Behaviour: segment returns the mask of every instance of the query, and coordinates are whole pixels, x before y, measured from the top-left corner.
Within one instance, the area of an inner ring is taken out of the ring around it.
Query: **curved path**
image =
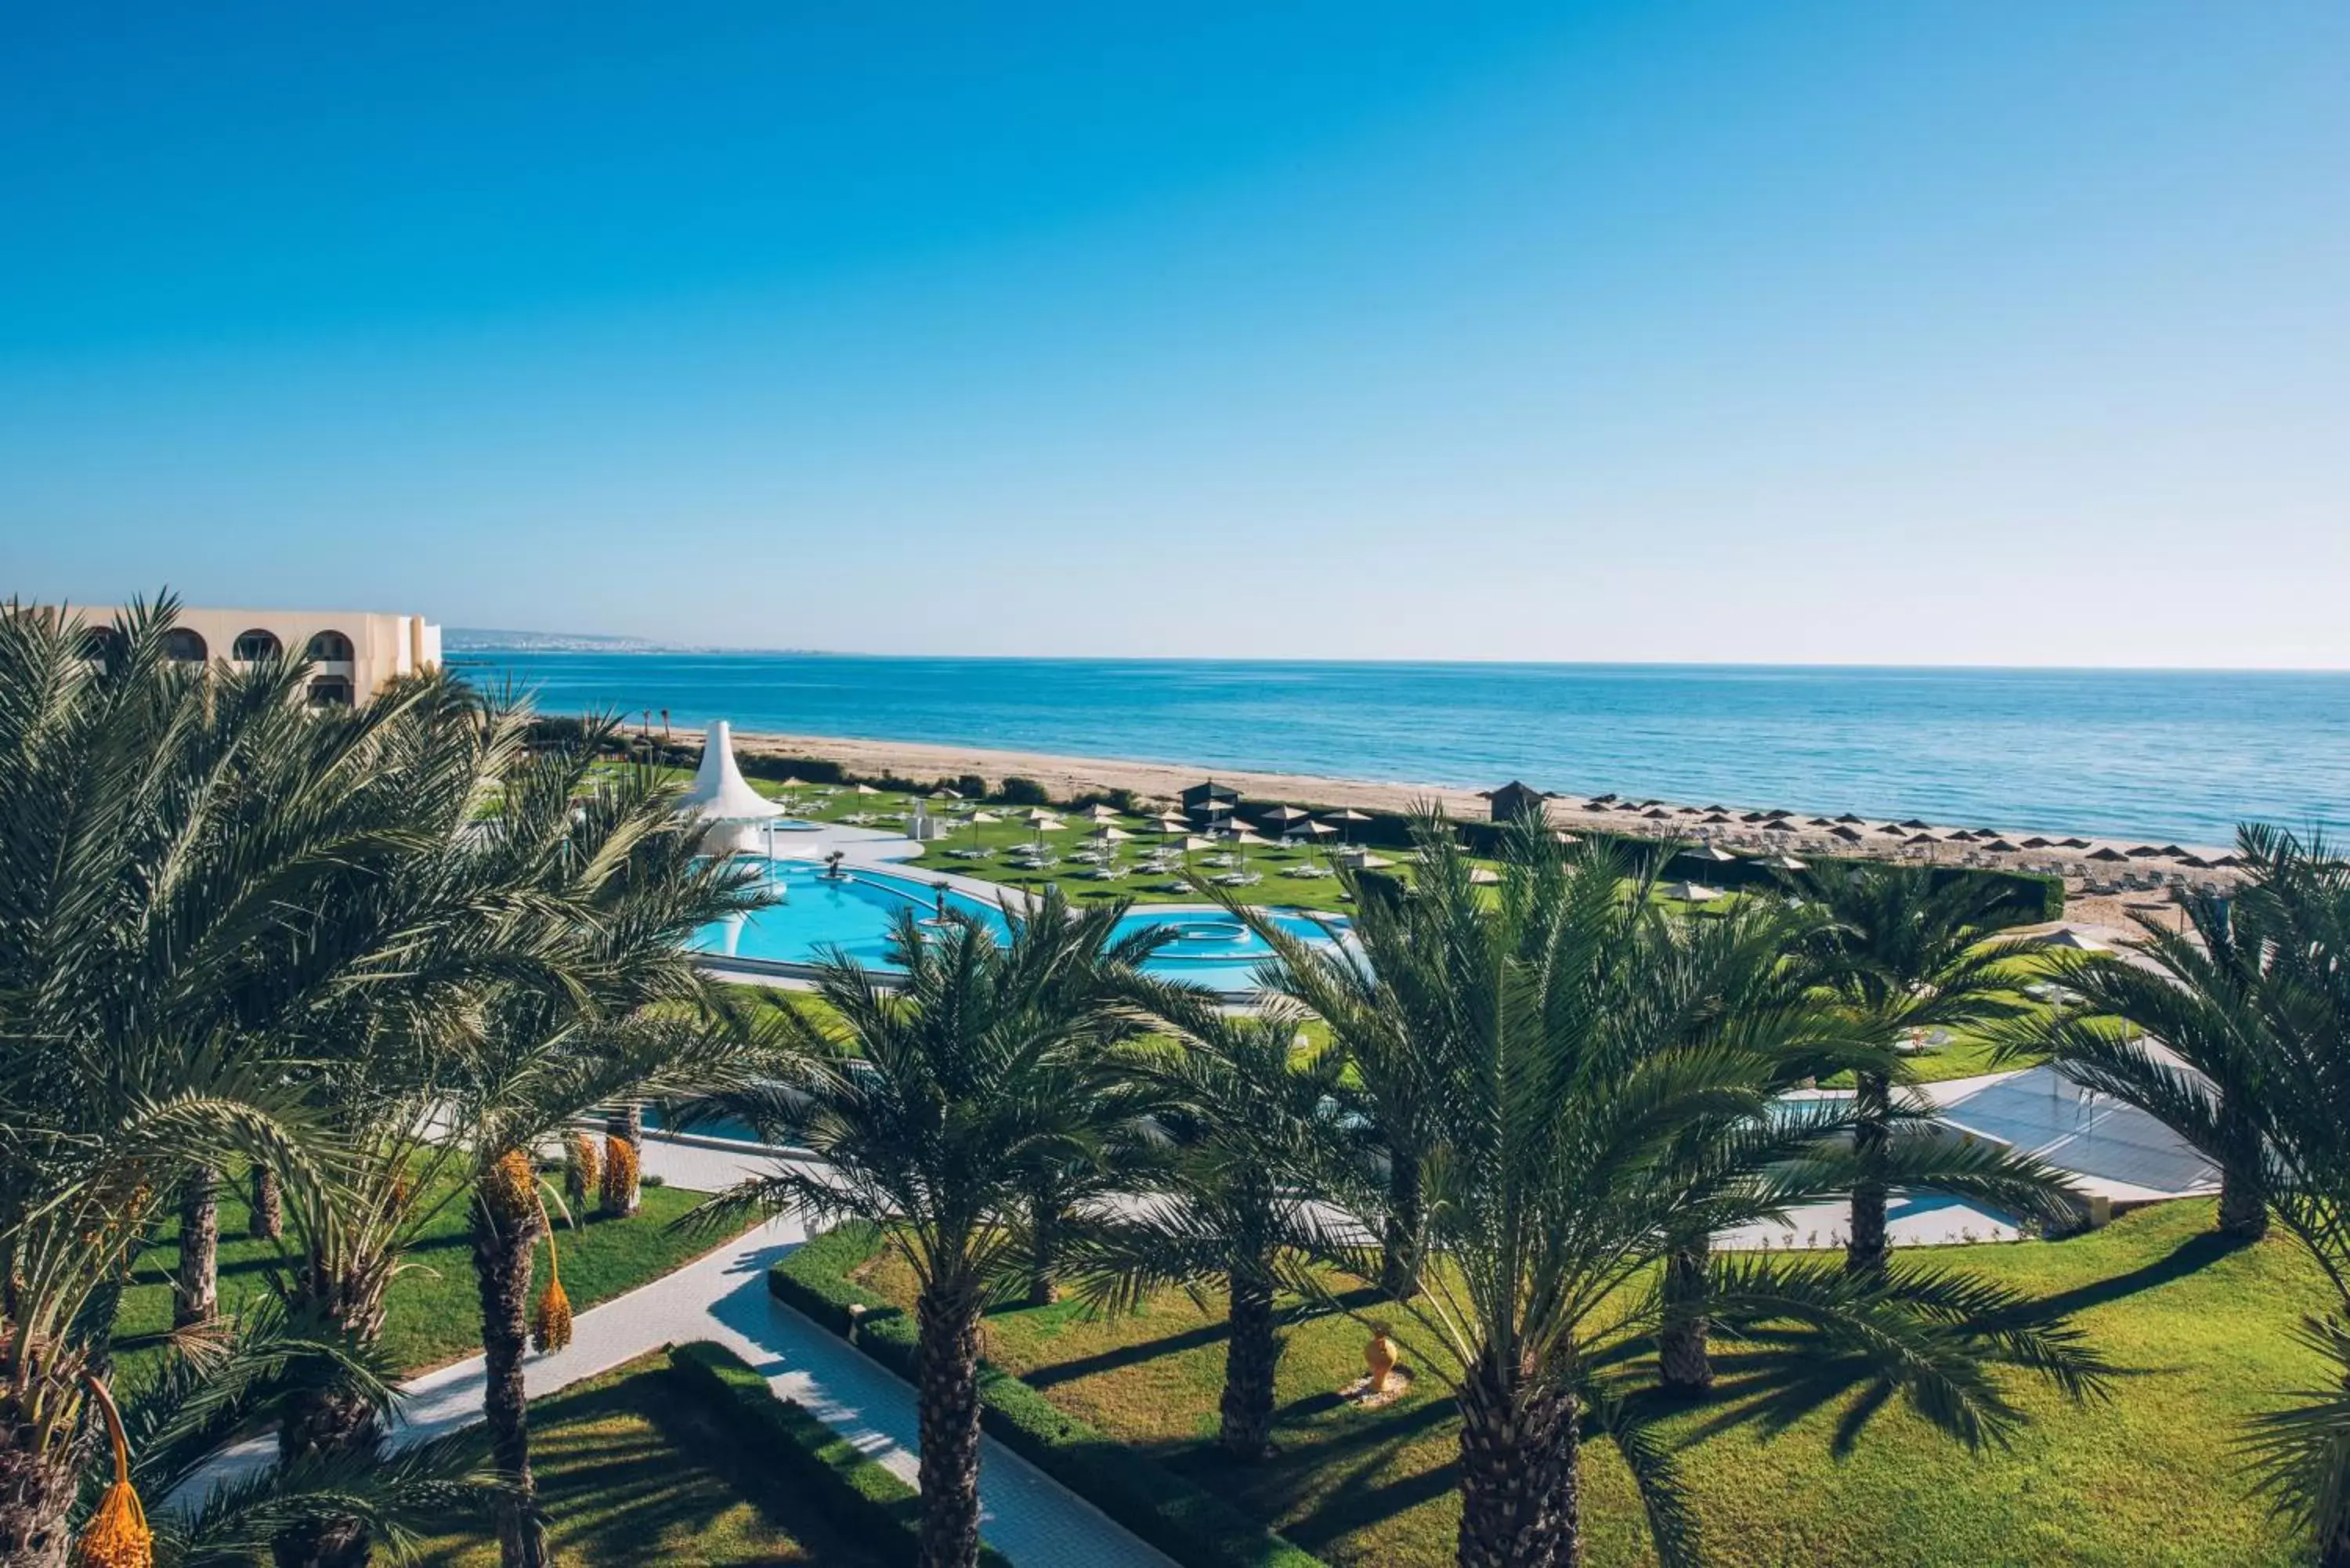
[[[706,1338],[724,1345],[766,1376],[777,1393],[795,1400],[910,1484],[917,1484],[918,1430],[912,1389],[843,1341],[771,1298],[764,1279],[773,1263],[806,1239],[802,1222],[795,1216],[772,1220],[674,1272],[577,1316],[572,1345],[556,1354],[529,1357],[525,1385],[533,1398],[550,1394],[662,1346]],[[982,1437],[982,1536],[1022,1568],[1172,1568],[1171,1561],[992,1438]],[[395,1445],[435,1437],[480,1420],[485,1376],[477,1355],[410,1381]],[[674,1186],[704,1190],[723,1187],[751,1164],[742,1157],[648,1139],[644,1167]],[[201,1495],[208,1484],[266,1462],[275,1453],[274,1437],[230,1449],[181,1491]]]

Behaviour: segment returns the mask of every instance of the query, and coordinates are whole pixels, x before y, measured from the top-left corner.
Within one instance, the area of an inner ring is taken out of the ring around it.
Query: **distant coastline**
[[[1110,770],[1323,781],[1319,790],[1383,790],[1388,802],[1433,788],[1457,799],[1513,778],[1577,798],[1607,794],[1991,827],[2001,833],[2221,846],[2242,819],[2350,831],[2350,674],[1778,669],[1752,667],[1400,665],[1259,661],[880,658],[856,655],[479,649],[453,661],[531,692],[546,711],[612,711],[681,731],[725,718],[742,733],[806,738],[808,745],[889,747],[892,754],[1005,758],[965,772],[1046,767],[1108,784]]]

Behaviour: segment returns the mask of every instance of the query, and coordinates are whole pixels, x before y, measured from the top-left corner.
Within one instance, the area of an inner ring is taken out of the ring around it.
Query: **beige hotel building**
[[[348,704],[367,700],[391,680],[435,667],[441,662],[441,627],[420,616],[371,612],[182,607],[169,642],[174,657],[190,661],[251,660],[273,657],[286,651],[306,652],[313,664],[310,690],[312,701]],[[99,636],[120,612],[113,607],[74,607],[72,613]]]

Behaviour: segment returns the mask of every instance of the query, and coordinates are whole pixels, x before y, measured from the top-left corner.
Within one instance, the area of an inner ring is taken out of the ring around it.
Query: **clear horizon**
[[[192,604],[360,605],[488,628],[567,627],[682,644],[932,656],[2333,671],[2350,656],[2350,9],[2305,0],[2248,11],[2116,0],[1995,16],[1962,7],[1340,6],[1204,7],[1149,24],[1077,7],[810,17],[729,4],[679,20],[610,5],[337,17],[284,6],[232,29],[171,7],[25,14],[0,24],[0,593],[103,604],[168,584]]]

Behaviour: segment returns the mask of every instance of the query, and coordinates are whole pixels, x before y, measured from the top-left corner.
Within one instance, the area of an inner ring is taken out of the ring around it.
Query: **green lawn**
[[[385,1345],[396,1363],[408,1373],[420,1372],[472,1355],[478,1347],[479,1308],[462,1203],[450,1203],[436,1216],[390,1288]],[[719,1237],[675,1232],[667,1224],[694,1206],[702,1195],[666,1187],[646,1187],[639,1214],[625,1220],[584,1213],[556,1232],[565,1288],[577,1312],[672,1272],[719,1243]],[[176,1262],[176,1220],[143,1255],[133,1285],[124,1293],[117,1345],[129,1369],[161,1353],[160,1338],[169,1328],[172,1310],[168,1272]],[[278,1258],[278,1244],[247,1236],[248,1212],[240,1189],[223,1198],[220,1272],[223,1309],[233,1312],[246,1296],[268,1290],[267,1272]],[[546,1280],[546,1249],[537,1251],[537,1281]]]
[[[694,1400],[678,1397],[670,1382],[667,1353],[657,1352],[532,1405],[532,1459],[556,1561],[568,1568],[629,1568],[657,1562],[673,1568],[711,1568],[738,1564],[824,1564],[827,1568],[867,1568],[878,1561],[807,1507],[794,1492],[747,1466]],[[484,1529],[441,1537],[425,1544],[419,1560],[433,1568],[487,1568],[500,1561],[496,1542]]]
[[[1737,1564],[2279,1563],[2296,1561],[2293,1541],[2248,1493],[2230,1449],[2241,1418],[2318,1379],[2323,1367],[2292,1335],[2300,1314],[2325,1306],[2328,1291],[2295,1245],[2282,1239],[2231,1251],[2210,1237],[2210,1205],[2185,1201],[2128,1215],[2106,1231],[2069,1241],[1973,1248],[1949,1258],[2078,1313],[2076,1321],[2122,1370],[2109,1401],[2081,1407],[2021,1380],[2014,1392],[2033,1420],[2005,1449],[1969,1457],[1898,1408],[1881,1414],[1846,1458],[1833,1450],[1842,1406],[1804,1413],[1775,1438],[1736,1419],[1734,1399],[1671,1417],[1679,1438],[1725,1425],[1683,1455],[1715,1563]],[[1222,1366],[1221,1317],[1172,1293],[1123,1321],[1090,1321],[1074,1304],[995,1312],[985,1322],[986,1352],[1077,1416],[1141,1446],[1333,1563],[1350,1565],[1448,1563],[1457,1521],[1454,1420],[1433,1377],[1386,1410],[1366,1414],[1334,1392],[1360,1374],[1361,1328],[1338,1319],[1295,1330],[1281,1368],[1278,1458],[1260,1469],[1233,1467],[1211,1447]],[[1587,1459],[1589,1562],[1601,1566],[1649,1561],[1628,1481],[1611,1451]],[[1732,1396],[1752,1366],[1733,1348],[1721,1356],[1723,1389]],[[868,1282],[902,1302],[908,1282],[886,1262]]]

